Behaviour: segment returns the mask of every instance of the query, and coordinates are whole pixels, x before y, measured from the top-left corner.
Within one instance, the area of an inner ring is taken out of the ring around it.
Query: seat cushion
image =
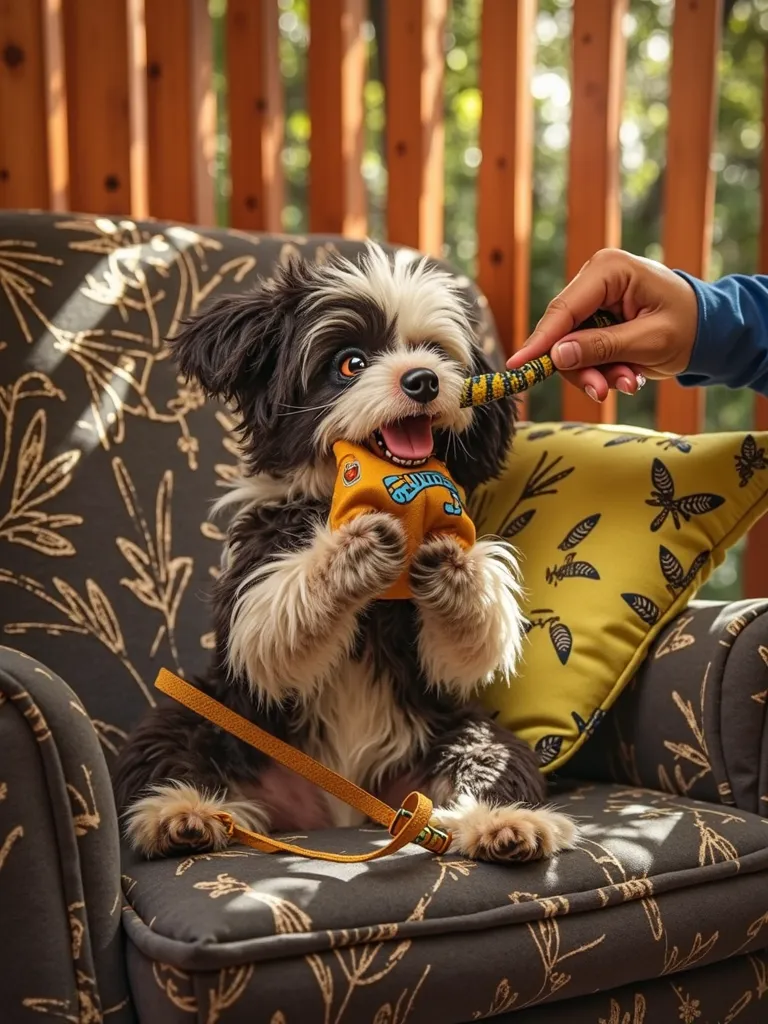
[[[449,853],[439,858],[413,847],[387,859],[366,864],[338,864],[232,848],[222,853],[151,862],[125,857],[126,926],[133,988],[142,1019],[176,1021],[216,1019],[215,1008],[227,1006],[226,1022],[281,1024],[367,1021],[382,1024],[404,1022],[408,1006],[414,1020],[439,1020],[447,1024],[621,986],[768,947],[768,820],[653,791],[573,784],[560,786],[555,802],[581,819],[584,835],[580,848],[549,862],[504,866],[475,863]],[[305,839],[316,848],[360,853],[385,842],[380,828],[318,832]]]

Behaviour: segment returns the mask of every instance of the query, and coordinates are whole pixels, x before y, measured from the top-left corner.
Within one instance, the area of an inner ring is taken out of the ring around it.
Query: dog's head
[[[417,467],[434,454],[446,462],[455,479],[469,490],[499,472],[512,431],[513,403],[506,401],[472,410],[459,408],[461,382],[467,376],[492,369],[475,341],[465,307],[452,276],[404,251],[391,260],[381,248],[370,243],[358,265],[333,254],[325,264],[293,259],[276,270],[274,277],[252,293],[225,298],[191,321],[171,343],[181,372],[199,382],[207,394],[234,404],[242,420],[244,456],[250,471],[297,477],[330,462],[332,444],[339,439],[365,444],[398,466]]]

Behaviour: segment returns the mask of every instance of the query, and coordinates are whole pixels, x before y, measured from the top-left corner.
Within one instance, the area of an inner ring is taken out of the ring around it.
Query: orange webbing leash
[[[236,824],[229,813],[223,812],[217,816],[226,824],[229,837],[262,852],[270,853],[279,851],[312,858],[345,863],[368,861],[388,856],[412,841],[434,853],[444,853],[450,846],[452,835],[429,824],[433,809],[431,801],[421,793],[411,792],[397,811],[385,803],[295,748],[262,729],[166,669],[161,669],[155,683],[155,687],[214,724],[247,743],[387,828],[393,838],[386,846],[371,853],[356,855],[337,854],[307,849],[247,830]]]

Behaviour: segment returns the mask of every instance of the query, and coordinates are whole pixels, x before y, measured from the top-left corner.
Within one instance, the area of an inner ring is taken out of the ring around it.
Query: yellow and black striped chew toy
[[[524,392],[554,374],[556,367],[548,354],[524,363],[520,368],[478,375],[466,378],[463,383],[460,401],[461,408],[479,406]],[[619,321],[614,315],[604,310],[600,310],[578,325],[577,330],[599,327],[615,326]]]

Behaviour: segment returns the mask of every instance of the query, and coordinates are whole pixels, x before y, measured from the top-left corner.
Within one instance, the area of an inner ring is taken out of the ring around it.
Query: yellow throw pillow
[[[636,428],[547,423],[521,426],[502,476],[473,495],[472,510],[479,536],[496,535],[508,539],[519,551],[526,597],[527,641],[518,675],[512,680],[498,679],[487,692],[486,703],[500,722],[538,749],[545,773],[558,769],[583,744],[634,674],[659,631],[682,610],[732,546],[768,507],[768,433],[719,433],[684,438]]]

